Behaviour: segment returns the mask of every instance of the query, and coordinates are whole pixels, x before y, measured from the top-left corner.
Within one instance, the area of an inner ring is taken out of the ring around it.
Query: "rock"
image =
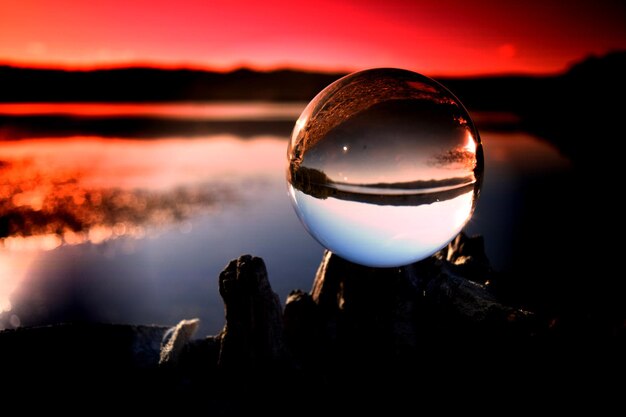
[[[167,366],[172,367],[178,364],[181,353],[191,340],[199,325],[200,320],[196,318],[189,320],[183,320],[174,327],[170,329],[164,338],[164,342],[160,352],[159,366]]]
[[[383,357],[415,346],[418,339],[414,323],[418,313],[418,301],[422,297],[421,284],[418,277],[420,268],[429,265],[412,265],[401,268],[371,268],[349,262],[327,251],[317,272],[311,293],[312,299],[318,306],[326,332],[327,343],[348,351],[354,349],[363,350],[362,346],[369,346],[371,351],[378,351]]]
[[[485,252],[484,239],[482,236],[478,236],[468,237],[465,233],[461,233],[443,249],[434,256],[439,259],[444,260],[455,266],[452,269],[459,275],[466,279],[481,283],[487,282],[493,273],[490,263]]]
[[[300,290],[296,290],[291,292],[287,298],[284,313],[284,333],[286,345],[297,367],[311,367],[315,366],[315,359],[319,356],[319,352],[324,349],[323,342],[323,322],[318,305],[313,300],[310,294]]]
[[[65,367],[73,368],[80,360],[85,360],[91,365],[83,367],[109,367],[113,364],[135,369],[152,368],[158,365],[161,343],[168,327],[162,326],[143,326],[104,324],[69,323],[46,326],[0,331],[0,357],[6,366],[18,366],[53,367],[61,369]]]
[[[138,397],[157,389],[159,380],[155,376],[158,366],[161,341],[168,328],[163,326],[143,326],[88,323],[73,323],[0,331],[0,367],[2,371],[0,386],[4,397],[17,399],[27,394],[40,400],[42,395],[64,399],[70,392],[72,397],[86,399],[101,396],[102,403],[106,392],[107,403],[131,394]],[[66,405],[70,407],[76,404],[70,400]]]
[[[505,305],[498,301],[494,295],[488,290],[487,286],[466,278],[455,273],[454,265],[443,263],[439,274],[429,279],[423,294],[432,311],[429,317],[435,322],[441,322],[445,321],[448,328],[454,328],[465,333],[478,330],[483,332],[487,331],[496,334],[499,329],[508,332],[517,326],[516,330],[521,329],[520,325],[530,325],[535,316],[530,312]],[[471,264],[475,261],[470,259],[467,263]]]
[[[210,336],[200,339],[190,340],[185,346],[181,352],[178,362],[176,366],[180,371],[196,378],[205,380],[209,376],[213,377],[216,373],[221,345],[221,335]]]
[[[317,305],[322,328],[322,345],[330,349],[331,354],[354,360],[356,351],[365,360],[393,361],[400,364],[418,357],[423,353],[425,341],[429,341],[480,335],[499,336],[506,335],[529,336],[535,324],[533,314],[501,303],[484,283],[494,274],[485,253],[483,238],[471,238],[461,234],[443,250],[431,257],[419,262],[399,268],[370,268],[349,262],[327,251],[324,255],[311,290],[311,300]],[[316,309],[309,307],[302,313],[307,318],[299,318],[285,314],[290,322],[315,322],[310,316]],[[297,293],[297,297],[288,299],[285,312],[292,311],[291,302],[302,303],[303,296]],[[293,309],[294,315],[304,309]]]
[[[261,258],[244,255],[230,262],[219,276],[219,290],[225,305],[226,324],[221,335],[221,344],[218,368],[244,372],[276,366],[285,356],[283,337],[283,328],[282,309],[279,298],[272,290],[268,280],[265,264]]]
[[[168,331],[165,327],[83,324],[24,329],[0,332],[0,357],[4,358],[6,374],[25,386],[32,381],[24,370],[27,366],[48,377],[39,379],[37,388],[44,390],[55,385],[56,375],[62,375],[73,390],[93,390],[85,381],[97,381],[100,392],[134,392],[144,390],[154,395],[195,392],[199,394],[212,393],[205,400],[218,415],[232,415],[275,410],[274,399],[279,392],[285,410],[301,408],[300,399],[314,392],[316,413],[323,412],[331,405],[343,400],[349,412],[355,402],[362,403],[382,381],[394,393],[403,388],[405,380],[436,382],[443,375],[473,375],[485,373],[485,361],[467,352],[471,345],[456,343],[477,336],[483,340],[502,335],[526,338],[538,328],[534,315],[503,303],[485,284],[493,272],[485,255],[482,239],[460,235],[446,248],[428,259],[401,268],[369,268],[349,262],[329,252],[324,254],[310,293],[299,290],[290,293],[283,312],[278,296],[272,291],[263,259],[246,255],[231,261],[219,275],[219,290],[225,305],[226,325],[219,335],[192,341],[199,320],[184,320]],[[403,397],[410,404],[414,394],[412,390]],[[356,395],[346,399],[347,385]],[[484,345],[473,353],[484,353]],[[492,370],[501,369],[500,364],[495,364]],[[61,392],[67,385],[58,385]]]

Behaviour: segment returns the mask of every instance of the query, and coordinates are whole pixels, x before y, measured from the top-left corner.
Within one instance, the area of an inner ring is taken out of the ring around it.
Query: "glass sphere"
[[[483,172],[483,154],[479,135],[466,109],[454,95],[439,83],[420,74],[400,69],[371,69],[350,74],[329,85],[310,102],[297,121],[289,144],[287,176],[290,197],[300,219],[310,234],[332,252],[352,262],[373,267],[392,267],[404,265],[426,258],[442,248],[458,234],[471,217],[479,194]]]

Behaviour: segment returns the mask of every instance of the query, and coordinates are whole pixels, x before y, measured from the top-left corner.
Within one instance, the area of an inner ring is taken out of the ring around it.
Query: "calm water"
[[[323,250],[303,229],[291,207],[284,178],[288,130],[284,129],[296,119],[305,104],[235,103],[169,105],[0,105],[0,258],[0,329],[70,320],[172,324],[184,318],[199,317],[202,321],[201,334],[217,333],[223,324],[223,307],[217,289],[217,277],[228,261],[247,252],[264,258],[273,288],[283,300],[291,289],[309,289]],[[527,191],[537,184],[553,184],[570,169],[570,163],[557,150],[540,138],[521,132],[500,132],[480,130],[485,148],[485,180],[476,212],[465,230],[485,235],[488,253],[496,269],[505,270],[517,267],[513,237],[525,214],[547,204],[554,213],[568,206],[567,199],[537,200]],[[147,141],[138,129],[109,129],[107,124],[115,125],[140,118],[143,126],[169,119],[177,121],[163,136],[153,135]],[[39,116],[51,132],[24,129],[24,125],[36,121]],[[504,120],[511,115],[478,115],[478,122],[497,116]],[[240,126],[252,121],[264,123],[248,125],[244,135]],[[186,128],[187,120],[195,125],[192,136]],[[58,125],[72,125],[59,131]],[[541,231],[550,240],[550,231]]]

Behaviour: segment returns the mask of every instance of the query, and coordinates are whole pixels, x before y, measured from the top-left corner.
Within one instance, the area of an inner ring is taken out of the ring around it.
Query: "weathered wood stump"
[[[451,379],[465,390],[476,386],[476,379],[486,375],[497,384],[521,373],[537,373],[539,360],[550,359],[552,369],[569,370],[569,361],[562,368],[554,367],[559,350],[536,350],[530,341],[547,326],[544,319],[501,302],[487,284],[496,277],[485,255],[482,238],[469,238],[461,234],[444,249],[426,260],[400,268],[369,268],[351,263],[328,252],[324,254],[310,292],[296,290],[289,295],[283,310],[277,295],[272,291],[263,260],[246,254],[230,262],[219,277],[219,289],[224,301],[226,325],[219,335],[192,340],[198,320],[183,320],[174,328],[76,324],[0,332],[0,357],[4,362],[4,380],[28,384],[31,370],[48,377],[36,387],[43,389],[104,390],[108,393],[199,394],[216,415],[234,415],[273,410],[279,402],[288,414],[324,413],[330,405],[345,411],[368,410],[375,404],[398,408],[412,405],[415,392],[434,394]],[[64,378],[65,384],[53,384],[55,378]]]
[[[528,323],[532,323],[532,314],[500,303],[485,284],[493,273],[485,255],[481,238],[469,238],[461,234],[443,250],[426,260],[400,268],[370,268],[351,263],[329,252],[325,253],[316,275],[310,292],[294,290],[286,300],[284,313],[278,296],[272,291],[263,260],[247,254],[230,262],[219,276],[219,289],[225,305],[226,325],[220,334],[201,340],[191,340],[199,322],[195,320],[185,320],[165,334],[165,329],[127,326],[101,327],[84,324],[0,332],[5,349],[11,348],[11,355],[19,355],[20,340],[45,342],[54,340],[54,335],[110,334],[106,343],[124,342],[117,351],[108,346],[108,352],[127,352],[126,360],[144,367],[160,366],[164,368],[190,367],[204,355],[204,368],[231,372],[265,371],[277,367],[301,369],[320,362],[320,357],[352,352],[356,350],[390,358],[411,356],[426,337],[482,333],[499,334],[503,332],[526,335]],[[153,347],[137,350],[136,343]]]
[[[532,314],[501,303],[489,290],[487,285],[493,273],[484,252],[482,238],[469,238],[462,233],[444,249],[430,258],[401,268],[369,268],[349,262],[327,251],[320,265],[310,293],[297,291],[290,294],[285,307],[285,332],[288,346],[300,364],[320,364],[319,355],[326,355],[322,362],[337,361],[343,364],[347,362],[402,366],[421,361],[442,345],[456,339],[486,337],[526,337],[532,332],[535,322]]]
[[[260,368],[267,369],[276,366],[285,357],[283,338],[282,309],[278,295],[273,292],[269,282],[265,265],[261,258],[244,255],[233,261],[219,275],[219,289],[225,305],[226,324],[221,334],[221,344],[218,367],[233,371],[247,371]]]

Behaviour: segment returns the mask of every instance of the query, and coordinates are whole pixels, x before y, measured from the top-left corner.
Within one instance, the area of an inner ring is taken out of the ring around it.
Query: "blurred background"
[[[201,334],[215,334],[223,324],[222,304],[217,289],[217,276],[229,260],[247,252],[265,258],[272,286],[284,302],[290,289],[309,289],[324,249],[301,227],[285,193],[286,144],[294,123],[307,102],[324,87],[348,72],[375,67],[399,67],[432,76],[449,88],[467,106],[481,134],[485,151],[485,179],[479,204],[466,232],[484,235],[487,253],[498,275],[492,287],[506,302],[541,313],[558,329],[611,336],[626,326],[624,286],[610,255],[617,250],[624,219],[618,202],[623,152],[623,104],[626,61],[626,8],[622,1],[530,1],[511,4],[495,1],[380,1],[323,0],[301,4],[282,0],[252,1],[130,1],[27,0],[0,3],[0,329],[71,321],[173,324],[184,318],[201,317]]]

